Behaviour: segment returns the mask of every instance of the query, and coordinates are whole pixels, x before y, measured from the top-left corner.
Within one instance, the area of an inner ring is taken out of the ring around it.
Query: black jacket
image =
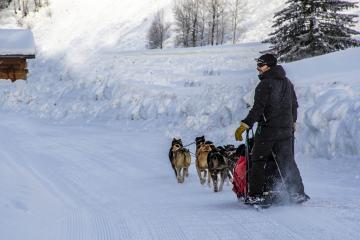
[[[247,117],[242,121],[251,127],[252,127],[256,121],[261,128],[274,128],[292,130],[293,126],[297,119],[297,112],[298,104],[296,95],[293,84],[291,82],[286,76],[285,71],[281,65],[277,65],[259,76],[260,82],[256,88],[255,93],[255,99],[254,104]]]

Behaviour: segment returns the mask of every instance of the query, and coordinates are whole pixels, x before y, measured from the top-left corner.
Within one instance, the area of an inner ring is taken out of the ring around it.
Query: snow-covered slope
[[[251,102],[251,93],[258,81],[253,59],[264,46],[257,44],[246,44],[233,47],[224,47],[125,52],[111,52],[99,54],[85,64],[78,63],[75,68],[73,63],[54,65],[50,60],[36,61],[32,66],[32,74],[28,82],[0,82],[2,89],[0,103],[4,108],[31,112],[41,117],[64,121],[80,119],[87,122],[102,121],[114,123],[135,122],[143,128],[150,127],[169,129],[169,135],[184,135],[192,138],[197,134],[205,134],[223,143],[233,141],[233,132],[239,122],[247,112],[246,104]],[[336,154],[354,156],[359,155],[359,85],[357,79],[360,70],[357,60],[360,55],[360,47],[286,65],[285,66],[298,91],[300,105],[299,132],[299,144],[305,152],[330,157]]]
[[[101,2],[84,0],[75,1],[69,0],[55,0],[51,2],[50,9],[45,9],[33,19],[30,17],[28,21],[33,22],[33,29],[36,35],[40,51],[47,55],[49,54],[64,53],[71,55],[79,53],[91,55],[104,49],[116,48],[129,49],[143,49],[145,46],[145,37],[153,14],[159,9],[168,7],[172,0],[164,0],[130,1],[129,0],[115,1],[106,0]],[[51,18],[47,17],[49,10],[51,13]],[[41,25],[36,23],[42,21]]]
[[[167,16],[168,20],[172,20],[172,8],[174,0],[139,0],[135,1],[129,0],[114,1],[110,0],[104,0],[100,2],[95,0],[80,0],[76,1],[68,0],[52,0],[50,7],[44,9],[37,14],[26,19],[23,24],[32,28],[35,32],[39,47],[44,53],[49,54],[66,51],[69,54],[73,55],[79,52],[86,56],[104,49],[131,50],[135,50],[144,49],[146,45],[146,34],[154,14],[158,9],[164,9]],[[262,0],[244,0],[241,17],[239,43],[250,42],[258,42],[264,40],[271,31],[272,33],[273,16],[275,12],[283,8],[286,0],[276,0],[272,1]],[[360,13],[360,9],[355,9],[351,12]],[[358,23],[356,29],[360,30],[360,23]],[[168,46],[173,47],[172,42]]]
[[[184,143],[192,142],[195,136],[202,134],[217,144],[234,143],[233,132],[248,111],[247,107],[257,80],[254,59],[265,46],[251,43],[234,46],[147,51],[143,50],[146,25],[151,15],[158,7],[169,6],[169,1],[120,1],[52,0],[52,6],[26,19],[24,25],[32,25],[38,47],[38,59],[30,61],[30,76],[27,82],[0,81],[0,160],[0,239],[57,239],[61,240],[102,239],[256,239],[334,239],[359,240],[360,236],[358,229],[360,212],[359,192],[360,100],[359,66],[360,48],[348,50],[285,65],[288,75],[294,82],[300,102],[296,157],[304,181],[306,192],[313,198],[303,206],[283,206],[257,212],[238,203],[229,185],[223,192],[216,194],[199,184],[193,164],[190,168],[190,176],[182,186],[176,183],[167,156],[170,137],[177,135],[183,138]],[[243,40],[256,40],[268,30],[265,16],[277,8],[278,1],[249,1],[247,6],[255,11],[247,23],[251,31],[243,35]],[[340,155],[337,162],[315,156],[329,158]],[[5,24],[10,27],[14,19],[6,18]]]
[[[247,111],[246,106],[257,80],[253,59],[267,46],[258,44],[244,44],[236,46],[214,47],[187,49],[169,49],[162,51],[133,50],[144,48],[146,31],[152,16],[156,10],[164,7],[170,12],[172,0],[135,1],[88,1],[52,0],[49,8],[45,8],[23,20],[24,26],[31,26],[35,35],[37,47],[37,59],[30,62],[30,74],[28,82],[0,82],[0,104],[3,108],[30,112],[41,117],[64,121],[80,119],[87,122],[101,121],[119,123],[136,121],[139,126],[169,129],[169,135],[188,135],[205,134],[217,139],[220,143],[231,142],[234,129]],[[354,79],[359,70],[356,66],[359,49],[350,50],[299,62],[289,65],[290,75],[299,91],[302,116],[299,123],[300,141],[303,151],[329,157],[336,153],[354,156],[359,152],[357,141],[359,133],[355,130],[351,130],[341,133],[340,126],[345,126],[352,129],[358,126],[358,121],[347,122],[357,114],[357,106],[356,81],[347,79]],[[244,11],[247,15],[244,25],[243,41],[260,40],[270,31],[273,12],[283,7],[284,1],[248,1]],[[325,103],[334,106],[342,101],[340,95],[354,103],[353,107],[344,107],[341,112],[321,112],[326,108],[317,108],[315,104]],[[338,82],[335,97],[325,93],[334,89],[330,82],[322,81],[330,79]],[[326,68],[333,60],[342,59],[341,64],[330,68]],[[322,89],[325,95],[321,95],[318,89]],[[316,151],[320,145],[322,150]],[[328,138],[328,131],[332,137]]]
[[[135,50],[144,49],[146,44],[146,33],[155,12],[159,9],[163,8],[171,20],[173,0],[143,0],[133,1],[129,0],[115,1],[109,0],[97,1],[81,0],[77,1],[67,0],[52,0],[49,8],[43,9],[40,13],[25,20],[25,24],[30,25],[35,32],[39,49],[47,55],[65,51],[72,55],[83,50],[85,55],[101,51],[105,49]],[[265,0],[253,1],[247,0],[243,10],[242,8],[244,21],[242,22],[240,27],[243,32],[240,36],[240,41],[245,42],[262,40],[271,30],[273,13],[278,10],[283,6],[284,0],[280,0],[269,2]]]
[[[135,1],[129,0],[114,1],[110,0],[104,0],[100,2],[95,0],[80,0],[76,1],[68,0],[51,0],[49,6],[41,9],[36,13],[31,13],[27,18],[23,19],[14,17],[12,11],[2,12],[0,19],[0,25],[7,28],[16,26],[17,23],[21,23],[25,27],[32,28],[36,36],[39,53],[47,56],[59,53],[72,55],[81,53],[82,57],[88,56],[103,49],[134,50],[144,49],[146,45],[146,34],[155,12],[160,9],[164,9],[168,20],[172,21],[172,12],[173,0],[139,0]],[[283,8],[286,0],[275,0],[273,1],[261,0],[254,1],[250,0],[244,0],[241,17],[239,43],[250,42],[258,42],[264,39],[272,30],[273,16],[275,12]],[[355,9],[351,11],[360,14],[360,9]],[[360,30],[360,23],[358,23],[356,29]],[[173,44],[169,42],[168,47],[173,47]]]

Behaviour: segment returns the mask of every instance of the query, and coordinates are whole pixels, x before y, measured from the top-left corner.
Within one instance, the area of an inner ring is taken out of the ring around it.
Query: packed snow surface
[[[177,183],[167,157],[169,142],[165,132],[156,130],[142,131],[137,130],[137,126],[106,126],[94,124],[86,125],[79,122],[73,124],[57,125],[18,114],[2,112],[0,123],[0,159],[0,189],[1,193],[0,204],[0,239],[20,240],[25,239],[49,240],[136,239],[220,239],[225,240],[236,239],[272,239],[323,240],[334,239],[358,240],[360,236],[359,229],[360,213],[359,166],[353,165],[347,166],[339,161],[334,166],[324,159],[311,159],[297,154],[297,158],[307,192],[313,199],[303,205],[275,207],[259,212],[238,202],[230,187],[225,184],[223,192],[215,193],[206,186],[201,186],[197,177],[194,164],[190,166],[190,175],[182,185]],[[190,146],[192,152],[195,146]]]
[[[31,31],[26,29],[0,29],[0,55],[34,55],[35,53],[35,46],[34,39],[33,35]]]

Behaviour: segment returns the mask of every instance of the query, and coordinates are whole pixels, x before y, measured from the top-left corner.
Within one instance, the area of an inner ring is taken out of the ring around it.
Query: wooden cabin
[[[22,80],[26,80],[28,75],[27,62],[28,59],[35,59],[35,48],[34,39],[33,35],[31,31],[26,29],[0,29],[0,79],[11,80],[11,81]]]

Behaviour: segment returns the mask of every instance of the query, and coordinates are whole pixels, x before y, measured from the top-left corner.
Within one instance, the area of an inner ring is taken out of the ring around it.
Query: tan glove
[[[242,135],[243,132],[249,129],[249,126],[246,124],[242,122],[241,121],[240,127],[238,127],[235,133],[235,137],[236,141],[241,141],[243,140]]]

